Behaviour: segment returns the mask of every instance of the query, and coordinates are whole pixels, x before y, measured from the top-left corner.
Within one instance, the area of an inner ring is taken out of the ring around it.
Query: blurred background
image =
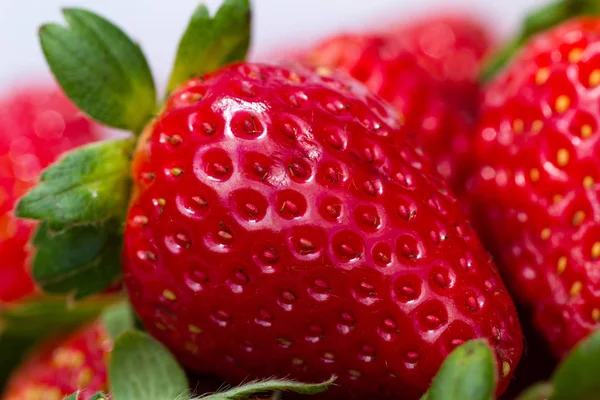
[[[59,11],[61,7],[74,6],[93,9],[119,25],[133,38],[144,38],[141,44],[149,60],[157,81],[163,83],[168,75],[176,44],[198,0],[0,0],[0,90],[34,79],[42,81],[50,76],[42,58],[37,39],[37,28],[42,22],[62,21]],[[485,20],[499,36],[503,36],[516,27],[525,12],[546,1],[542,0],[280,0],[254,0],[255,15],[253,51],[254,56],[272,55],[279,50],[301,47],[327,34],[345,29],[362,30],[382,24],[411,19],[428,11],[437,10],[441,12],[467,12]],[[221,0],[205,0],[212,10],[220,4]]]

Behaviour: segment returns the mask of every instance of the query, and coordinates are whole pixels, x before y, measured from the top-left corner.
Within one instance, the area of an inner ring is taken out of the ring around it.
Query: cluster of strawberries
[[[336,384],[320,397],[335,399],[417,399],[424,395],[448,354],[472,339],[484,339],[495,355],[498,397],[529,371],[517,369],[525,345],[533,350],[523,356],[523,364],[535,370],[539,337],[525,338],[520,327],[533,325],[558,360],[600,326],[600,18],[592,17],[565,18],[527,35],[501,63],[490,64],[483,84],[484,59],[498,53],[489,33],[476,22],[460,17],[429,19],[375,33],[350,33],[330,38],[280,66],[238,61],[242,58],[227,54],[211,69],[179,79],[157,115],[146,123],[132,151],[129,179],[134,182],[118,237],[122,271],[93,292],[123,291],[146,331],[169,349],[181,364],[196,374],[209,374],[235,384],[250,378],[286,377],[313,382],[337,376]],[[75,286],[30,274],[30,265],[41,240],[32,221],[17,219],[12,212],[19,198],[39,182],[39,173],[65,151],[103,138],[102,128],[83,115],[57,90],[34,89],[17,94],[0,102],[0,327],[3,312],[46,291],[56,294],[78,293]],[[86,387],[77,399],[91,399],[96,391],[108,391],[107,364],[113,340],[102,322],[93,322],[62,339],[54,337],[37,347],[12,374],[2,400],[58,400]],[[65,204],[51,188],[54,172],[42,177],[44,188],[24,197],[18,209],[21,216],[57,223],[35,208],[49,197],[59,208]],[[53,63],[49,38],[44,49],[55,75],[73,101],[94,118],[111,125],[72,93]],[[61,208],[61,230],[97,222],[67,217]],[[96,190],[90,204],[104,192]]]

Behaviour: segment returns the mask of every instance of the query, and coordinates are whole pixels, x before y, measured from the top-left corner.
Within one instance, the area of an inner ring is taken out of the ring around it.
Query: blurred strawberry
[[[83,116],[58,89],[46,87],[29,87],[0,100],[0,258],[2,262],[0,269],[0,302],[14,301],[32,292],[35,288],[27,270],[27,253],[26,246],[32,228],[31,224],[15,218],[12,211],[15,201],[35,183],[41,170],[52,162],[63,152],[74,147],[99,138],[98,128]]]
[[[96,323],[76,332],[64,339],[48,343],[33,353],[13,375],[8,384],[3,400],[27,400],[31,399],[60,400],[81,388],[87,388],[79,395],[78,400],[87,400],[97,391],[102,391],[106,389],[107,381],[106,360],[112,347],[112,343],[103,325]]]
[[[420,65],[437,80],[441,89],[448,100],[454,103],[458,102],[462,108],[474,115],[478,107],[479,89],[478,78],[481,62],[493,43],[492,35],[482,23],[467,15],[450,15],[429,17],[408,25],[404,25],[392,31],[391,40],[396,43],[403,49],[416,56]]]
[[[302,61],[313,67],[330,68],[343,71],[362,82],[373,92],[379,95],[392,104],[398,112],[407,131],[434,161],[438,172],[449,181],[454,192],[459,195],[469,170],[469,149],[471,126],[470,117],[459,107],[445,98],[437,80],[419,65],[418,57],[400,48],[398,41],[390,40],[393,36],[350,34],[343,34],[326,40],[305,55]]]
[[[448,179],[455,194],[460,195],[471,164],[469,154],[473,118],[477,111],[479,92],[478,77],[480,64],[491,44],[491,35],[480,23],[466,16],[434,16],[409,24],[403,24],[380,33],[360,34],[342,34],[325,40],[298,59],[314,67],[326,67],[341,70],[367,85],[370,90],[392,103],[400,113],[403,120],[425,152],[436,161],[438,173]]]

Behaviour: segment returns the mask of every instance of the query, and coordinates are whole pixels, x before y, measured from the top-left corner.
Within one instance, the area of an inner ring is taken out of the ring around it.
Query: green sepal
[[[5,304],[0,304],[0,367],[0,393],[10,374],[21,361],[26,353],[34,346],[45,338],[71,331],[82,325],[95,319],[107,307],[119,300],[119,296],[110,295],[96,298],[91,298],[85,301],[75,302],[71,298],[50,296],[39,298],[31,298],[17,303]]]
[[[556,26],[565,21],[574,17],[589,15],[600,15],[600,1],[596,0],[559,0],[541,7],[526,16],[521,27],[520,33],[511,41],[501,48],[487,60],[482,70],[480,77],[481,81],[486,82],[490,80],[503,69],[529,40],[538,33],[542,32]]]
[[[250,44],[251,18],[250,0],[225,0],[215,15],[211,17],[208,8],[203,4],[196,9],[182,38],[179,45],[175,62],[168,86],[169,93],[176,89],[180,84],[194,76],[200,76],[232,62],[244,60]]]
[[[91,117],[102,123],[117,128],[140,132],[154,112],[156,103],[156,91],[148,63],[139,46],[130,39],[123,31],[107,20],[89,11],[81,9],[70,8],[62,10],[67,26],[52,23],[44,25],[39,29],[39,36],[43,52],[52,72],[68,97],[82,110]]]
[[[95,143],[73,150],[54,163],[41,174],[39,183],[20,200],[15,208],[18,217],[48,221],[54,227],[103,221],[113,217],[123,218],[126,213],[131,184],[129,176],[131,155],[135,144],[132,138]]]
[[[310,395],[324,392],[334,383],[337,378],[335,375],[326,381],[318,383],[304,383],[286,379],[272,379],[250,382],[241,386],[219,393],[200,398],[203,400],[222,400],[245,399],[257,394],[267,392],[279,391]]]
[[[491,349],[485,341],[479,340],[472,340],[461,345],[452,351],[442,364],[429,389],[422,399],[431,400],[489,400],[494,398],[497,376],[495,358]]]
[[[33,239],[33,244],[36,249],[31,263],[34,280],[46,293],[59,294],[69,294],[79,298],[101,292],[117,281],[121,273],[120,255],[122,238],[119,221],[111,220],[105,222],[91,225],[77,225],[54,233],[46,221],[39,225]]]
[[[100,316],[100,320],[103,326],[113,341],[122,333],[126,331],[135,329],[135,325],[134,314],[130,304],[125,300],[106,309]]]
[[[557,368],[553,374],[552,381],[554,389],[550,400],[569,400],[573,399],[582,400],[594,400],[599,398],[600,394],[600,381],[599,377],[600,365],[600,331],[595,331],[575,346]]]
[[[145,333],[137,331],[126,331],[117,337],[115,341],[109,364],[109,386],[114,400],[163,400],[179,398],[189,390],[186,374],[170,352],[160,343]]]
[[[550,399],[553,391],[553,387],[551,383],[545,382],[541,382],[543,383],[538,383],[528,388],[524,391],[518,396],[517,400],[545,400]]]

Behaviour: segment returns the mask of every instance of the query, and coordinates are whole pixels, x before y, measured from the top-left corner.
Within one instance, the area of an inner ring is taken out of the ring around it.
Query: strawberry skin
[[[136,187],[125,229],[124,272],[132,303],[150,333],[169,347],[184,365],[200,373],[214,373],[234,383],[250,377],[288,376],[305,381],[317,381],[337,373],[339,386],[328,392],[328,398],[361,399],[415,399],[423,394],[445,356],[458,344],[475,337],[487,338],[496,351],[501,375],[499,392],[504,391],[522,351],[522,337],[514,307],[495,268],[442,181],[412,143],[394,109],[353,80],[334,76],[320,76],[304,69],[250,64],[235,64],[202,78],[192,79],[170,97],[164,109],[142,135],[132,166]]]
[[[471,17],[460,15],[444,15],[425,18],[414,23],[401,26],[391,32],[392,40],[404,49],[415,56],[422,67],[438,81],[438,85],[446,97],[453,103],[458,102],[462,108],[475,115],[477,111],[480,94],[478,79],[481,63],[493,43],[492,36],[482,24]]]
[[[345,72],[363,83],[373,92],[379,95],[392,104],[399,113],[407,131],[433,160],[437,166],[437,171],[450,182],[450,186],[456,194],[460,194],[469,172],[469,149],[472,125],[467,113],[460,107],[446,99],[439,83],[433,76],[419,65],[419,58],[404,49],[394,36],[347,34],[328,39],[306,54],[304,61],[311,66],[331,68]]]
[[[106,369],[107,359],[112,346],[112,342],[101,324],[96,323],[72,334],[68,337],[60,341],[47,344],[33,354],[10,378],[3,400],[27,400],[31,399],[60,400],[80,389],[86,388],[79,395],[78,400],[88,400],[96,391],[105,391],[107,380]]]
[[[486,87],[476,141],[479,170],[472,182],[471,189],[475,205],[474,220],[478,222],[481,234],[496,254],[515,293],[532,308],[534,321],[547,339],[555,354],[560,357],[588,333],[600,326],[600,212],[599,193],[600,165],[598,158],[600,146],[598,101],[600,97],[600,19],[578,19],[537,36],[524,48],[516,59]]]
[[[3,260],[0,269],[2,276],[0,280],[0,303],[17,300],[30,293],[35,289],[27,267],[28,252],[26,248],[32,228],[31,223],[15,218],[12,211],[16,200],[35,184],[41,170],[57,158],[62,152],[96,139],[100,136],[96,127],[57,89],[44,87],[23,89],[0,101],[0,259]]]

